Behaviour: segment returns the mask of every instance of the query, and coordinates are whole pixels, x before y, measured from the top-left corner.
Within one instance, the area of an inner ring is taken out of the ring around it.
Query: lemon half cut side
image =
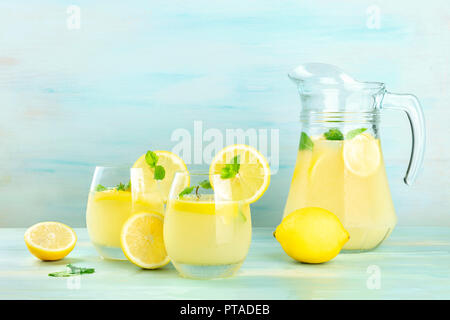
[[[124,253],[128,260],[140,267],[146,269],[154,269],[162,267],[168,264],[170,261],[165,248],[163,237],[163,217],[161,214],[154,212],[142,212],[132,215],[124,224],[121,233],[121,246]]]
[[[32,254],[41,260],[48,261],[60,260],[69,254],[73,249],[77,241],[77,237],[73,229],[64,224],[57,222],[42,222],[34,225],[27,229],[24,235],[24,239],[27,247]]]

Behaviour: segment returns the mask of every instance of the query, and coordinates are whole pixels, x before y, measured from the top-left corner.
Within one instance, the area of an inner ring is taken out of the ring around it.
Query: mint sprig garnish
[[[165,170],[163,166],[159,165],[157,165],[159,158],[156,154],[155,152],[148,150],[145,156],[146,163],[149,165],[150,168],[154,169],[154,179],[157,180],[163,180],[165,176]]]
[[[192,193],[194,190],[195,188],[195,191],[197,198],[200,198],[198,192],[200,188],[207,189],[211,189],[212,187],[209,180],[204,180],[200,182],[199,183],[199,184],[193,186],[187,187],[181,192],[179,194],[179,198],[183,197],[184,195],[188,195]]]
[[[336,128],[333,128],[324,133],[325,138],[328,140],[344,140],[344,136],[340,130]]]
[[[228,179],[233,178],[238,174],[240,167],[240,155],[237,155],[232,159],[232,163],[226,164],[221,170],[220,175],[222,179]]]
[[[349,131],[346,135],[346,139],[351,140],[349,139],[353,139],[353,138],[367,130],[367,128],[358,128],[360,129],[356,129]]]
[[[95,272],[95,268],[90,268],[78,267],[71,264],[67,264],[66,266],[67,270],[50,273],[49,272],[48,276],[55,277],[67,277],[79,275],[84,274],[91,274]]]
[[[131,181],[129,181],[126,185],[121,182],[113,188],[116,189],[118,191],[127,191],[131,190]]]
[[[311,150],[312,152],[314,144],[310,137],[304,132],[302,132],[301,135],[299,147],[299,150]]]
[[[200,182],[199,185],[201,187],[204,189],[210,189],[212,188],[211,184],[209,180],[204,180]]]
[[[184,189],[183,190],[183,191],[179,193],[179,196],[180,198],[184,196],[184,195],[188,195],[191,194],[195,187],[196,186],[191,186],[193,187],[187,187]]]
[[[107,188],[100,184],[98,184],[95,189],[95,191],[99,192],[107,190]]]
[[[160,165],[156,165],[155,168],[154,175],[154,179],[157,180],[163,180],[165,176],[165,171],[164,167]]]
[[[124,184],[120,182],[115,188],[117,191],[125,191],[126,189],[125,190],[125,186]]]
[[[95,189],[96,192],[100,192],[108,190],[126,191],[130,191],[131,189],[131,180],[126,184],[124,184],[121,182],[117,185],[111,188],[112,187],[106,187],[100,184],[97,185]]]

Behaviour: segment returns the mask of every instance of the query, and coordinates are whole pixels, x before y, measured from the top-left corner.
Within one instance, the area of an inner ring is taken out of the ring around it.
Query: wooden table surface
[[[108,261],[100,259],[89,241],[86,229],[75,229],[78,236],[78,243],[70,255],[61,261],[53,262],[41,262],[29,253],[23,241],[24,229],[8,228],[0,229],[0,299],[450,299],[450,228],[428,227],[398,227],[383,245],[371,252],[355,254],[343,253],[330,262],[319,265],[308,265],[295,262],[286,255],[271,234],[273,229],[255,227],[249,255],[239,272],[232,278],[213,280],[193,280],[181,278],[170,264],[159,270],[142,270],[127,261]],[[67,263],[96,268],[95,274],[66,278],[53,278],[48,276],[49,272],[64,270]]]

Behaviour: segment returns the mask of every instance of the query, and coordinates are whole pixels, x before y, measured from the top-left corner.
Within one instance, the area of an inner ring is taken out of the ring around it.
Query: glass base
[[[240,268],[243,262],[233,264],[221,265],[197,265],[185,264],[172,261],[172,263],[182,277],[194,279],[207,279],[222,278],[229,277],[235,274]]]
[[[127,260],[127,259],[124,254],[121,247],[112,247],[94,244],[93,245],[101,257],[105,259],[114,260]]]

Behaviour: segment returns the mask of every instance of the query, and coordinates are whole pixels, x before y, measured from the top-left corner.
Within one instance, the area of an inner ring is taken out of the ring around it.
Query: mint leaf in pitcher
[[[301,135],[299,147],[299,150],[311,150],[312,152],[314,144],[310,137],[304,132],[302,132]]]
[[[351,140],[349,139],[353,139],[353,138],[367,130],[367,128],[358,128],[360,129],[356,129],[349,131],[346,135],[346,139]]]
[[[324,133],[324,137],[328,140],[344,140],[344,136],[340,130],[336,128],[333,128]]]

